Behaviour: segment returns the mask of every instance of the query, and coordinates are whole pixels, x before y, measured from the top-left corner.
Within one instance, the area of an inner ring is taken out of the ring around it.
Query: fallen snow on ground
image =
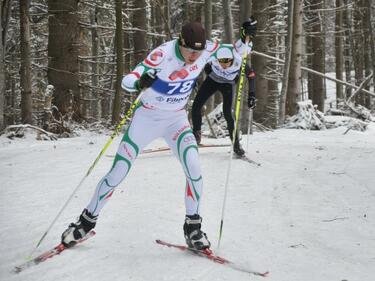
[[[372,281],[375,275],[375,126],[372,122],[364,132],[351,130],[344,135],[347,128],[343,127],[330,130],[314,131],[283,129],[265,133],[256,133],[249,138],[249,157],[262,164],[260,168],[238,159],[232,161],[221,248],[216,249],[223,201],[224,186],[229,154],[227,147],[199,149],[205,186],[202,201],[203,230],[207,233],[217,253],[243,266],[261,271],[270,270],[269,281]],[[0,211],[0,280],[8,281],[17,280],[37,281],[148,280],[259,280],[263,278],[248,275],[174,249],[163,248],[155,243],[155,239],[184,244],[182,229],[184,217],[184,195],[185,182],[181,167],[170,152],[164,152],[141,155],[126,180],[119,186],[111,200],[102,211],[96,228],[97,235],[79,246],[17,275],[10,272],[13,267],[23,262],[79,182],[107,140],[109,136],[84,133],[79,137],[54,141],[36,141],[32,136],[11,141],[0,136],[0,196],[1,200]],[[62,232],[80,213],[90,199],[96,184],[111,166],[119,137],[85,181],[37,251],[38,254],[58,243]],[[228,139],[203,139],[207,143],[226,143]],[[165,145],[161,139],[150,145],[156,147]],[[247,139],[243,135],[242,144],[246,149]]]

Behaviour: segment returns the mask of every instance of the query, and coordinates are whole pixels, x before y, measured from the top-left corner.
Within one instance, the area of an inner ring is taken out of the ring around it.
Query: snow
[[[349,130],[344,127],[328,130],[315,131],[284,129],[263,133],[255,132],[250,138],[249,157],[263,165],[258,167],[241,160],[233,160],[220,250],[216,248],[223,198],[225,177],[229,156],[227,147],[200,149],[204,186],[202,202],[203,229],[219,254],[245,267],[260,271],[270,270],[269,281],[335,281],[372,281],[375,274],[375,175],[375,125],[371,122],[365,132]],[[126,180],[119,186],[111,200],[102,211],[96,229],[97,235],[79,246],[19,274],[11,273],[12,268],[24,261],[65,202],[85,174],[88,168],[108,139],[108,135],[82,132],[80,137],[50,141],[36,141],[34,135],[12,140],[0,136],[0,175],[1,183],[0,228],[0,280],[54,281],[129,280],[261,280],[262,277],[251,276],[177,250],[165,248],[155,243],[155,239],[184,244],[182,229],[184,215],[184,177],[180,166],[170,152],[153,153],[140,156]],[[97,182],[111,166],[119,139],[117,138],[81,187],[37,251],[41,253],[57,243],[63,230],[77,217],[88,202]],[[202,139],[206,143],[229,143],[228,139]],[[150,145],[156,147],[165,145],[161,139]],[[246,149],[246,135],[241,141]]]

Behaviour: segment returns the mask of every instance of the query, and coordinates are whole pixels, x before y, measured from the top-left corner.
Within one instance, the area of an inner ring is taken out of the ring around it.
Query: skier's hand
[[[247,104],[249,109],[254,109],[256,105],[255,93],[250,93],[248,97]]]
[[[212,72],[212,65],[209,63],[207,63],[204,68],[204,70],[207,76],[208,75]]]
[[[243,23],[240,30],[240,35],[242,42],[244,42],[246,41],[246,37],[250,37],[250,41],[254,39],[256,35],[257,27],[257,21],[252,15],[248,20]]]
[[[136,83],[136,88],[140,91],[144,89],[149,88],[154,82],[157,78],[157,71],[154,69],[150,69],[142,75]]]

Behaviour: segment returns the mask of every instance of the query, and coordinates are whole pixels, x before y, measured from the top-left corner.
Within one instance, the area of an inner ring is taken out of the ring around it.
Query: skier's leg
[[[69,225],[62,235],[62,243],[68,247],[73,246],[80,239],[86,235],[89,231],[95,227],[97,218],[101,210],[113,193],[116,186],[125,178],[138,154],[146,145],[154,139],[160,136],[160,131],[158,125],[159,124],[148,117],[147,110],[148,109],[138,108],[135,113],[132,121],[123,137],[123,138],[120,144],[111,169],[98,184],[94,194],[88,206],[84,209],[77,222]]]
[[[217,83],[212,80],[211,78],[207,77],[205,81],[204,81],[199,89],[197,94],[194,100],[192,108],[192,117],[193,129],[193,133],[196,138],[198,144],[200,143],[201,139],[201,133],[202,115],[201,110],[203,106],[210,97],[214,94],[217,89]]]
[[[97,216],[101,210],[113,193],[116,186],[118,186],[125,178],[128,174],[131,168],[133,163],[143,148],[153,140],[160,137],[159,123],[149,118],[149,109],[139,108],[136,112],[132,121],[125,133],[120,143],[112,166],[110,170],[101,180],[98,184],[91,200],[87,207],[87,209],[92,215]]]
[[[232,112],[232,107],[234,92],[234,85],[228,84],[222,84],[222,85],[220,89],[223,97],[223,113],[227,123],[227,126],[230,138],[233,142],[233,134],[235,123]],[[235,153],[239,156],[244,156],[245,152],[241,146],[239,139],[239,132],[237,128],[236,136],[233,148]]]
[[[202,219],[199,214],[200,201],[202,193],[203,183],[199,159],[198,149],[197,144],[187,119],[186,113],[183,112],[184,115],[180,115],[177,121],[173,125],[169,127],[164,137],[171,149],[182,165],[184,171],[186,176],[185,196],[186,218],[185,217],[184,232],[185,238],[188,246],[201,250],[210,247],[210,243],[207,238],[206,234],[201,229],[201,225]]]
[[[227,83],[220,85],[220,91],[222,95],[223,99],[223,114],[226,121],[229,134],[231,136],[233,135],[234,125],[234,119],[232,113],[232,107],[234,90],[232,85],[228,83]]]

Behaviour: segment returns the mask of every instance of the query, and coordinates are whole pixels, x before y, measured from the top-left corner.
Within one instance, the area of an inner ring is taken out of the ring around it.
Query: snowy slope
[[[351,131],[345,135],[346,128],[321,131],[281,130],[265,133],[255,133],[250,140],[250,156],[263,165],[257,167],[241,160],[233,160],[220,254],[240,264],[259,271],[270,270],[270,276],[265,280],[276,281],[372,281],[375,275],[375,127],[373,123],[366,132]],[[36,141],[32,138],[10,141],[0,136],[0,229],[0,280],[54,281],[129,280],[261,280],[262,277],[250,276],[176,250],[161,247],[153,241],[158,238],[183,244],[182,226],[184,217],[184,178],[180,166],[169,152],[140,155],[126,181],[121,184],[99,218],[96,236],[78,247],[17,275],[10,272],[13,267],[23,262],[66,200],[77,185],[109,136],[84,134],[80,137],[49,142]],[[202,148],[201,157],[205,188],[202,205],[203,227],[216,249],[228,158],[228,148]],[[39,249],[38,253],[55,245],[66,226],[75,219],[89,200],[97,182],[110,167],[119,139],[117,139],[73,199]],[[164,141],[158,140],[152,146],[164,145]],[[229,140],[203,140],[221,143]],[[243,142],[246,149],[246,137]]]

